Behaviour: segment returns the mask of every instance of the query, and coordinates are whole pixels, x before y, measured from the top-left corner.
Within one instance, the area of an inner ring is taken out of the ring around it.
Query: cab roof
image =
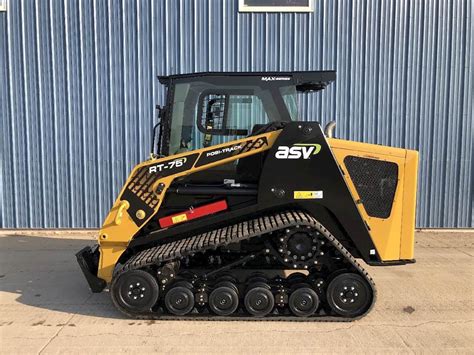
[[[206,81],[226,77],[232,77],[232,80],[238,80],[255,79],[255,77],[261,77],[261,80],[265,82],[274,82],[290,80],[292,84],[296,85],[299,91],[318,91],[323,89],[336,79],[336,71],[270,71],[268,72],[205,72],[181,74],[177,74],[166,76],[157,76],[161,84],[168,85],[172,79],[173,80],[186,81],[186,79],[194,80],[198,79]]]

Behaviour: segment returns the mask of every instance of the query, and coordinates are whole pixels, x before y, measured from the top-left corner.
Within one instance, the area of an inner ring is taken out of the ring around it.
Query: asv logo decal
[[[317,144],[301,144],[297,143],[292,146],[279,146],[277,151],[274,156],[278,159],[310,159],[312,155],[318,154],[321,149],[321,145]]]

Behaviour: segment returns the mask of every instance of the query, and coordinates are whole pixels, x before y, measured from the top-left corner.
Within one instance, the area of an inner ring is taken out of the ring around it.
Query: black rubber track
[[[345,322],[360,319],[370,312],[376,300],[376,289],[373,280],[358,262],[328,230],[313,217],[307,213],[299,211],[286,211],[256,218],[224,227],[177,241],[146,249],[134,255],[123,265],[115,270],[113,283],[119,274],[129,270],[134,270],[188,256],[201,252],[245,240],[279,230],[299,226],[309,226],[315,229],[331,243],[369,284],[373,294],[372,301],[366,312],[356,317],[328,316],[320,316],[316,315],[309,317],[286,316],[268,314],[268,316],[261,318],[248,315],[235,314],[230,316],[220,316],[209,314],[192,313],[185,316],[177,316],[165,314],[150,313],[131,313],[126,311],[114,302],[115,306],[123,313],[131,318],[142,319],[171,320],[219,320],[232,321],[249,320],[254,321],[258,320],[273,321],[334,321]]]

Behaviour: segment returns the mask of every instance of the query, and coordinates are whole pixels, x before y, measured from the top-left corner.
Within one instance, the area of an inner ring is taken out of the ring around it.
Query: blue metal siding
[[[325,91],[301,99],[301,118],[323,122],[337,120],[336,136],[343,138],[420,150],[420,164],[417,225],[421,227],[473,227],[473,70],[474,50],[471,0],[416,1],[412,0],[362,1],[315,0],[315,13],[237,13],[237,0],[101,1],[57,1],[9,0],[7,12],[0,13],[0,121],[2,134],[0,176],[0,227],[98,227],[134,164],[147,157],[155,103],[164,103],[165,92],[156,79],[156,75],[200,71],[244,71],[337,69],[339,79]]]

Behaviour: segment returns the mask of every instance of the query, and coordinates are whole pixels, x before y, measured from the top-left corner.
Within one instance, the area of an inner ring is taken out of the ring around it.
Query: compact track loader
[[[77,253],[77,259],[93,292],[101,292],[108,286],[112,301],[121,312],[134,318],[185,319],[355,320],[367,314],[375,302],[375,284],[356,259],[362,259],[369,265],[396,265],[414,262],[414,227],[418,153],[414,151],[332,138],[333,122],[323,131],[317,122],[301,121],[297,111],[297,96],[322,90],[337,77],[334,71],[305,72],[223,73],[201,73],[158,77],[168,90],[166,107],[158,107],[160,121],[154,128],[151,158],[134,168],[113,205],[100,231],[97,245],[85,248]]]

